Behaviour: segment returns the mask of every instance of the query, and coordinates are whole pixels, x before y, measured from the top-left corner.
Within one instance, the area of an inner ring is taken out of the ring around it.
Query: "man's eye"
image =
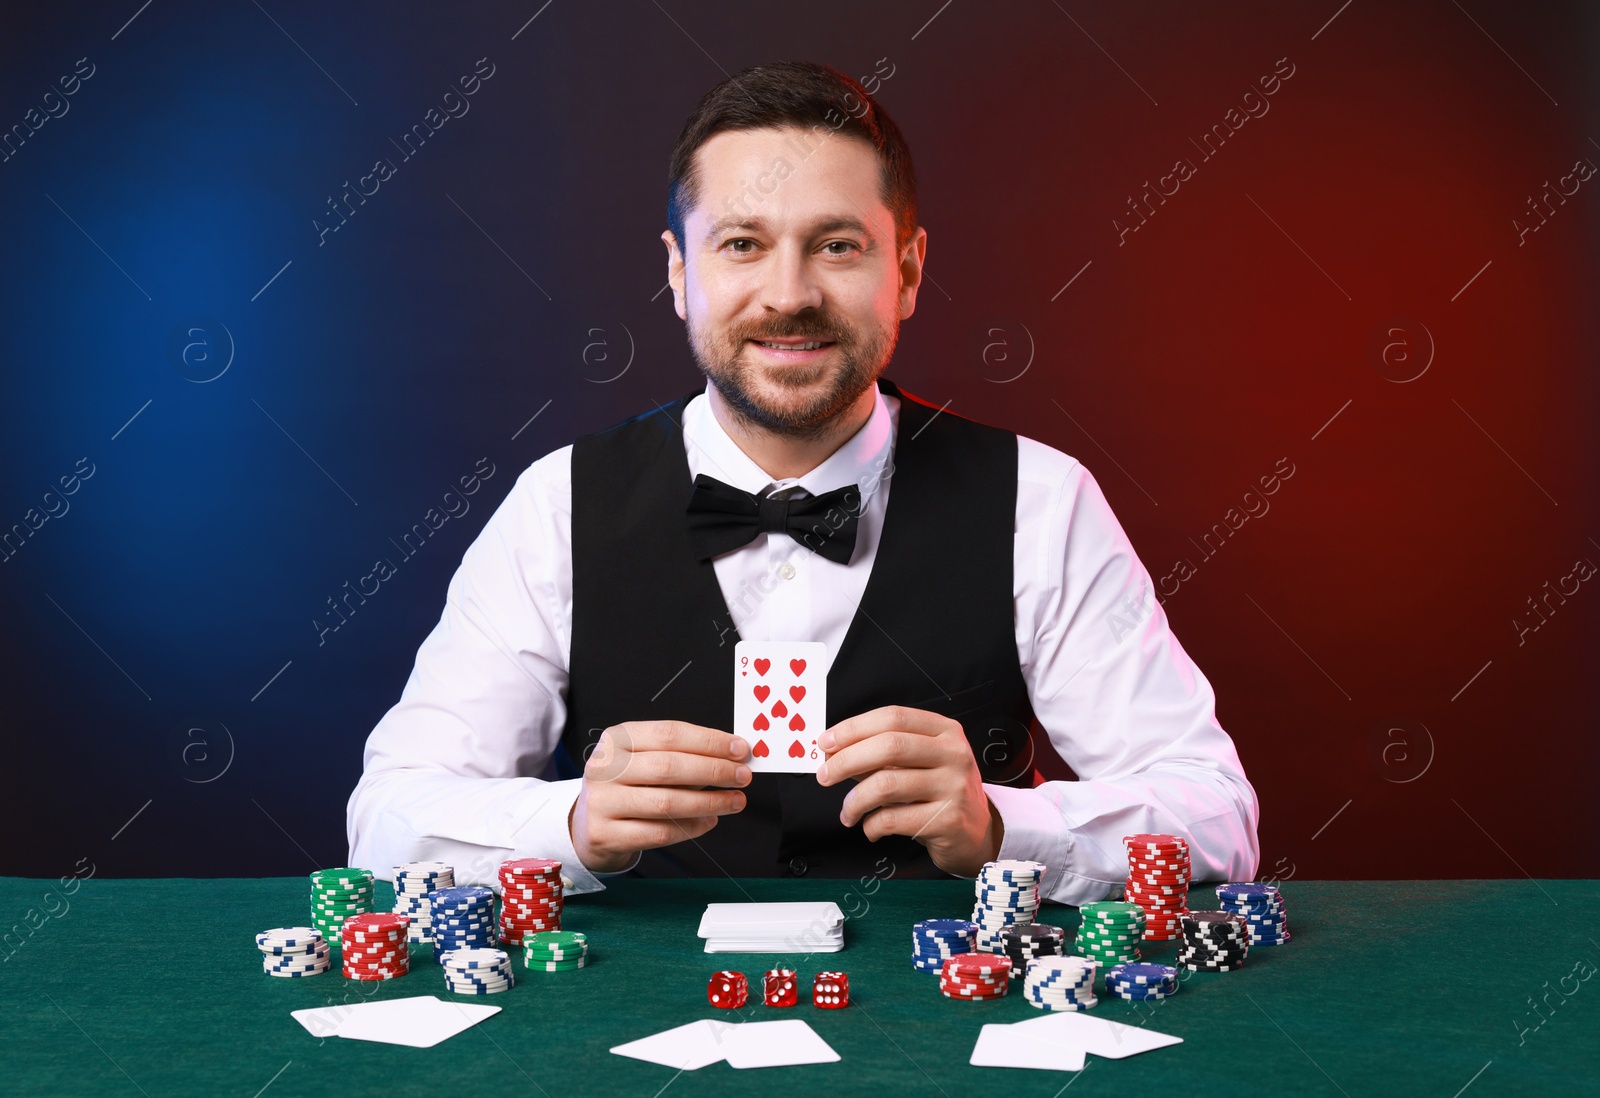
[[[842,256],[848,254],[848,250],[857,248],[852,242],[842,241],[832,241],[825,245],[825,249],[834,249],[836,248],[844,250],[829,251],[828,254],[836,256]]]
[[[732,248],[736,254],[749,254],[748,250],[740,247],[740,245],[747,245],[753,248],[754,242],[746,238],[739,238],[728,242],[723,246]]]

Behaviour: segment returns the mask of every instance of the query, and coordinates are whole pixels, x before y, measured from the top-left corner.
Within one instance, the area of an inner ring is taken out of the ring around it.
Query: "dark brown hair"
[[[683,220],[699,199],[699,182],[694,153],[717,133],[792,126],[850,136],[870,143],[879,158],[881,198],[894,217],[897,255],[917,228],[916,186],[910,151],[896,124],[860,83],[829,66],[813,62],[779,61],[746,69],[708,91],[687,121],[674,146],[669,163],[668,224],[681,250],[686,250]]]

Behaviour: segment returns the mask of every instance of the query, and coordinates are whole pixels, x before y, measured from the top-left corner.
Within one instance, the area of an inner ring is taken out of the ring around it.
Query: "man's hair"
[[[745,69],[707,92],[687,121],[676,142],[669,161],[668,224],[682,252],[689,252],[684,231],[685,216],[698,204],[700,184],[695,155],[700,146],[718,133],[796,126],[812,132],[812,142],[846,135],[869,143],[878,156],[881,198],[894,217],[897,256],[917,228],[916,184],[910,151],[896,124],[860,83],[829,66],[813,62],[780,61]]]

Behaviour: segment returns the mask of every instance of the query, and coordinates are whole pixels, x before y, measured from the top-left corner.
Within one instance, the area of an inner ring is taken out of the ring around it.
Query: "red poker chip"
[[[401,913],[372,912],[353,915],[343,921],[342,927],[364,931],[387,930],[397,928],[404,930],[410,923],[409,917]]]

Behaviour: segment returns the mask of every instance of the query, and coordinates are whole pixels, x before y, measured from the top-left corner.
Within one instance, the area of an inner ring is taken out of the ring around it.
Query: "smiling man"
[[[858,83],[825,66],[787,61],[748,69],[708,92],[683,128],[669,162],[667,274],[706,386],[534,462],[470,548],[400,700],[373,730],[348,815],[352,863],[379,870],[421,857],[452,861],[459,881],[491,881],[502,858],[560,857],[576,892],[601,888],[604,874],[747,876],[970,875],[995,856],[1045,862],[1044,894],[1074,904],[1115,894],[1126,874],[1123,834],[1170,831],[1189,837],[1195,879],[1247,880],[1255,873],[1257,804],[1205,678],[1173,637],[1146,572],[1088,470],[1059,450],[913,398],[883,376],[918,296],[926,250],[909,150],[893,121]],[[824,641],[830,725],[818,739],[828,758],[816,774],[750,774],[749,742],[730,732],[735,641]],[[1031,736],[1046,736],[1080,779],[1036,783]]]

